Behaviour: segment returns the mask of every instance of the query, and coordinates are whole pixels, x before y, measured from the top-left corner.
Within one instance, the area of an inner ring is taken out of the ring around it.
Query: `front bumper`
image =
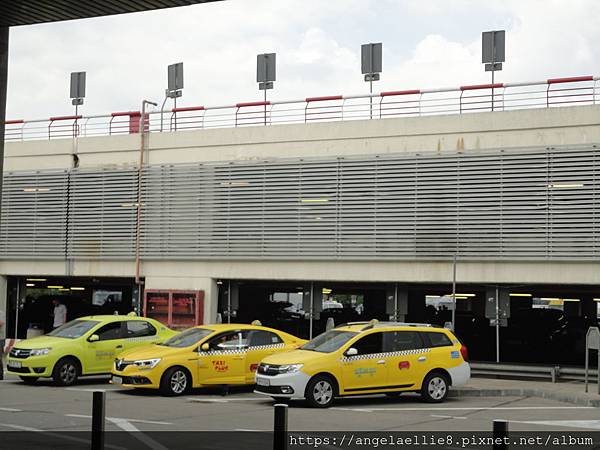
[[[20,376],[41,377],[51,377],[56,360],[52,357],[48,355],[42,355],[40,356],[30,356],[26,358],[16,358],[9,356],[6,363],[6,369],[8,373]]]
[[[301,371],[290,374],[280,374],[271,376],[259,374],[256,374],[256,386],[254,392],[265,395],[291,399],[304,399],[306,386],[311,377]]]
[[[110,383],[127,387],[158,389],[160,388],[160,379],[162,375],[162,369],[155,368],[147,370],[140,370],[132,366],[128,366],[124,370],[119,371],[114,368],[111,372],[111,378]],[[119,384],[113,377],[118,377],[122,380]]]

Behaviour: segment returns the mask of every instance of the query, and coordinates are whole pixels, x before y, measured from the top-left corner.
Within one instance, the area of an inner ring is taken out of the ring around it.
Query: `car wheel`
[[[310,380],[306,388],[305,397],[309,405],[315,407],[324,408],[329,407],[333,403],[336,392],[336,388],[334,383],[330,377],[322,375],[318,375]]]
[[[191,379],[187,371],[180,367],[173,367],[166,371],[161,380],[161,385],[160,389],[163,394],[169,396],[176,396],[185,394],[191,386]]]
[[[421,394],[423,400],[429,403],[438,403],[443,401],[447,397],[449,384],[447,378],[443,374],[434,372],[427,375],[422,385]]]
[[[33,384],[40,378],[38,377],[32,377],[20,376],[19,378],[26,384]]]
[[[55,366],[53,370],[52,377],[56,385],[63,386],[70,386],[75,384],[80,374],[79,364],[75,359],[71,358],[65,358],[58,361]]]

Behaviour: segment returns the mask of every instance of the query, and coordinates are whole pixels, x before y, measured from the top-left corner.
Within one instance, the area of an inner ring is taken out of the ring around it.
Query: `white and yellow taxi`
[[[329,407],[337,396],[383,393],[394,395],[406,391],[420,392],[424,400],[430,402],[441,402],[446,398],[450,386],[463,386],[470,378],[470,368],[466,347],[447,329],[437,328],[424,324],[413,324],[374,321],[346,324],[325,332],[296,350],[267,357],[259,365],[256,375],[256,392],[277,398],[304,399],[313,407]]]
[[[214,385],[234,385],[255,384],[255,372],[260,361],[267,356],[297,348],[307,341],[284,332],[258,325],[234,324],[218,324],[216,325],[204,325],[191,328],[158,345],[149,346],[120,354],[113,367],[111,382],[129,387],[149,389],[159,389],[164,395],[180,395],[186,393],[190,388]]]

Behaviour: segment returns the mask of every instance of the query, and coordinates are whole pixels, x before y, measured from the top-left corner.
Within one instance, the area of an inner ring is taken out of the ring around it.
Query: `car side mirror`
[[[100,338],[99,337],[97,334],[92,334],[88,339],[89,342],[94,342],[99,341]]]
[[[205,351],[203,352],[209,351],[210,347],[208,343],[204,343],[200,346],[200,350]]]
[[[345,352],[345,356],[353,356],[358,355],[358,350],[355,348],[351,347]]]

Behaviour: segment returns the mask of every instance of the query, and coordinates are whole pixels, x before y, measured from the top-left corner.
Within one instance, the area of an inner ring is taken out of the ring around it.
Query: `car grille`
[[[281,366],[277,365],[265,364],[261,363],[258,367],[257,371],[259,374],[272,376],[276,375],[280,373],[279,368]]]
[[[10,352],[10,356],[14,358],[23,359],[28,358],[30,355],[31,351],[30,349],[26,349],[12,348]]]
[[[27,374],[31,373],[30,369],[27,367],[16,368],[14,367],[8,367],[7,370],[14,373],[18,373]]]

